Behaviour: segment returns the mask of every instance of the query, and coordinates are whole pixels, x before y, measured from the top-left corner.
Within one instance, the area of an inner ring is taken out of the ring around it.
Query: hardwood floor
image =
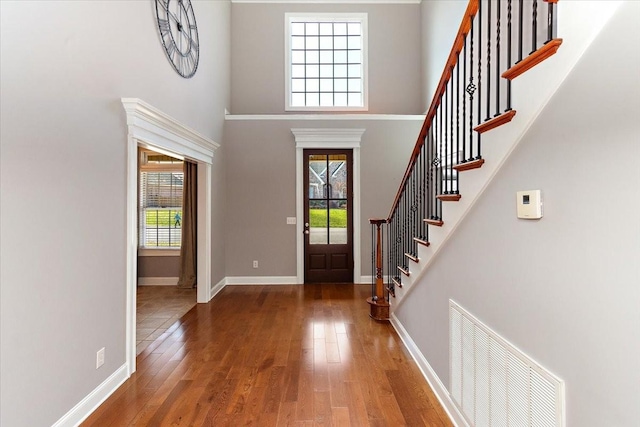
[[[138,356],[137,372],[84,422],[83,426],[370,426],[452,426],[447,416],[390,324],[377,322],[369,318],[366,297],[370,295],[370,285],[301,285],[299,286],[227,286],[208,304],[198,304]]]

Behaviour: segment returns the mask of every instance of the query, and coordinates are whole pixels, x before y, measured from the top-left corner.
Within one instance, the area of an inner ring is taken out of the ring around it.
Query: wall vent
[[[565,427],[564,392],[564,383],[482,323],[456,303],[450,299],[449,309],[450,317],[450,393],[453,400],[470,425],[476,427]]]

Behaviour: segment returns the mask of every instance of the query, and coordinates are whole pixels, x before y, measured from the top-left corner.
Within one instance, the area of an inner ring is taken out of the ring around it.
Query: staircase
[[[618,2],[567,2],[528,0],[470,0],[466,10],[437,88],[388,217],[371,219],[373,241],[372,274],[374,281],[370,299],[371,317],[385,321],[420,280],[423,273],[520,140],[523,135],[602,27],[618,6]],[[557,37],[559,14],[569,24],[559,27],[569,44]]]

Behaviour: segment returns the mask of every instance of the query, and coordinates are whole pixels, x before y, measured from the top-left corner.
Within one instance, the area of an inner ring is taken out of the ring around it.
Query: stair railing
[[[380,287],[378,274],[372,275],[372,314],[376,302],[389,301],[389,296],[395,296],[395,287],[402,287],[402,277],[410,275],[409,260],[418,261],[418,245],[429,246],[429,226],[443,226],[442,203],[460,200],[459,172],[481,167],[485,161],[482,155],[482,134],[512,120],[516,113],[512,108],[512,80],[556,52],[563,40],[556,38],[557,24],[556,0],[469,0],[467,7],[405,172],[387,219],[370,219],[373,230],[372,235],[386,235],[386,254],[381,241],[371,243],[375,252],[372,256],[372,269],[380,271],[386,286]],[[547,4],[546,19],[542,19],[544,2]],[[532,52],[525,54],[528,45]]]

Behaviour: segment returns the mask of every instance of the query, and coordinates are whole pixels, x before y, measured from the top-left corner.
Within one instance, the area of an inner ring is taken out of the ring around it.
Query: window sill
[[[147,257],[163,257],[167,256],[178,257],[180,256],[180,249],[173,248],[169,249],[161,248],[138,248],[138,256]]]

